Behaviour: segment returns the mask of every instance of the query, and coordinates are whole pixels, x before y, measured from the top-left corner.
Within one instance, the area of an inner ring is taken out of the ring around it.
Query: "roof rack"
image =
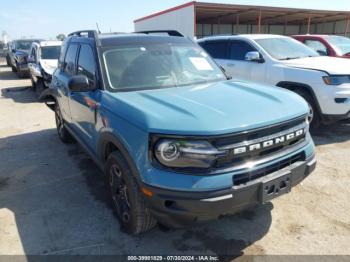
[[[179,32],[175,30],[153,30],[149,31],[139,31],[134,33],[150,34],[153,34],[166,33],[170,36],[184,37],[184,35],[183,35]]]
[[[95,30],[83,30],[79,31],[76,31],[69,34],[67,35],[70,36],[75,36],[82,37],[87,36],[89,38],[93,38],[95,41],[97,46],[101,46],[100,40],[99,40],[98,36],[98,32]]]

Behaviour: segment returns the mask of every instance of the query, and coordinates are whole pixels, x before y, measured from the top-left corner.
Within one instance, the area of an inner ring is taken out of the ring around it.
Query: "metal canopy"
[[[255,24],[260,18],[260,22],[264,24],[284,25],[287,23],[290,25],[297,25],[311,23],[318,23],[333,22],[350,19],[350,12],[340,11],[315,10],[307,9],[285,8],[261,6],[238,5],[230,4],[204,3],[202,2],[195,2],[196,22],[202,24],[218,23],[218,21],[222,24],[229,24],[236,23],[237,17],[239,17],[239,24]]]

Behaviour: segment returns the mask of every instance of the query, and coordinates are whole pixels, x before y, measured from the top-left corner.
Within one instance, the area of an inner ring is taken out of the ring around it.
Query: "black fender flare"
[[[50,109],[54,111],[57,101],[57,90],[53,88],[47,88],[40,94],[39,99],[40,102],[44,102]]]
[[[98,155],[99,159],[102,164],[103,167],[108,157],[106,153],[106,146],[110,143],[112,143],[120,152],[123,156],[127,162],[131,170],[132,175],[134,176],[136,180],[139,184],[140,185],[142,184],[138,169],[137,168],[135,163],[129,152],[124,144],[116,135],[111,132],[107,131],[105,131],[100,134],[99,142],[97,148]]]
[[[276,86],[287,89],[291,91],[293,91],[297,89],[305,90],[307,92],[311,95],[314,101],[320,116],[322,116],[322,111],[317,98],[311,86],[307,85],[307,84],[289,81],[282,81],[278,83],[277,82]]]

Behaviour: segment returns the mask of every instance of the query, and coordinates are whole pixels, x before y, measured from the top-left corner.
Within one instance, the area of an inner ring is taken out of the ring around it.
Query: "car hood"
[[[329,74],[333,75],[350,75],[350,60],[341,58],[324,56],[319,56],[321,57],[312,57],[297,59],[283,61],[283,63],[289,66],[293,67],[309,69],[314,70],[323,71]]]
[[[57,67],[58,63],[58,60],[54,59],[42,59],[41,61],[40,59],[40,64],[46,73],[50,74],[51,75],[52,75],[54,71]]]
[[[114,107],[118,115],[135,125],[152,133],[195,135],[212,135],[229,133],[262,127],[274,124],[307,114],[308,110],[306,102],[299,96],[289,91],[274,87],[269,87],[241,81],[224,81],[210,84],[142,91],[109,93],[104,102],[109,107]]]

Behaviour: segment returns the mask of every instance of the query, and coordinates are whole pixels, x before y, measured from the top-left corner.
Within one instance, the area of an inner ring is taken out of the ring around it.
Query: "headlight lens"
[[[168,167],[187,168],[210,168],[218,156],[226,155],[226,151],[220,151],[216,149],[213,145],[206,141],[192,141],[172,139],[161,139],[154,145],[154,154],[157,160],[163,165]]]
[[[346,83],[350,83],[350,76],[323,76],[323,81],[328,85],[340,85]]]

